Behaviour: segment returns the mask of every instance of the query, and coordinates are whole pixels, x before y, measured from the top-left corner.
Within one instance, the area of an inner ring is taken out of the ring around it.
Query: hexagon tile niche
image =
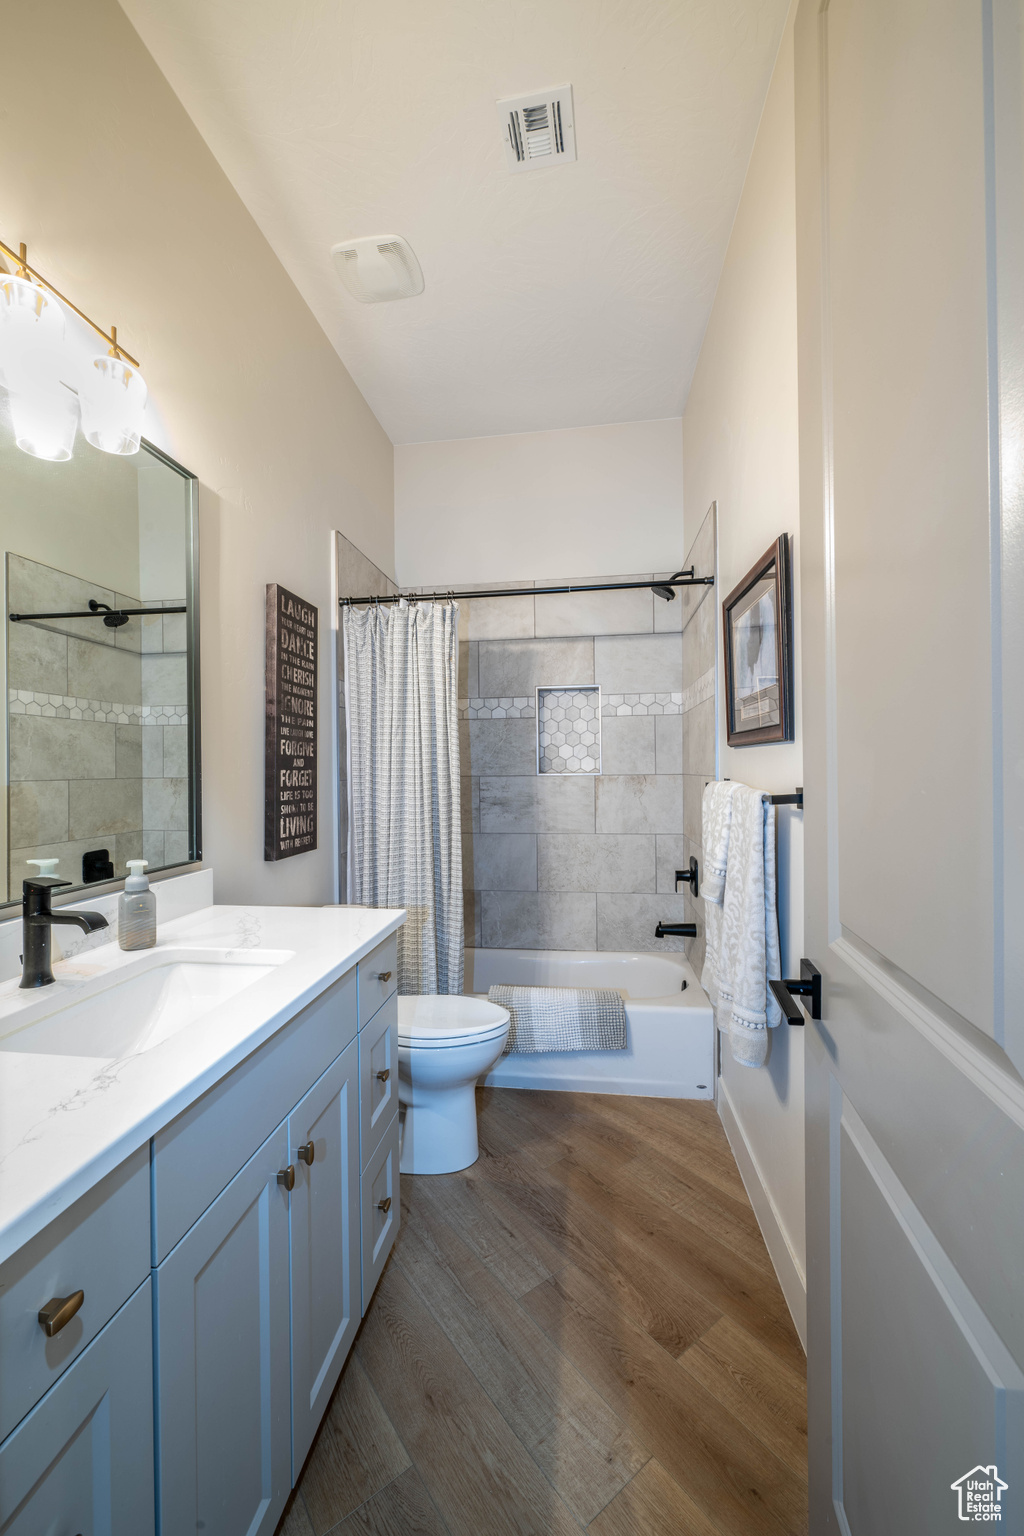
[[[581,774],[601,774],[601,702],[599,685],[580,686],[540,687],[537,691],[538,773]]]

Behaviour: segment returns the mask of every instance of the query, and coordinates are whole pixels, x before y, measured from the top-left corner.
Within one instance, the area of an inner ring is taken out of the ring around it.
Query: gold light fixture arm
[[[137,368],[141,367],[138,361],[121,347],[116,338],[116,327],[112,326],[109,334],[58,290],[38,272],[28,264],[26,259],[27,247],[22,242],[18,254],[1,240],[0,251],[12,260],[17,263],[17,277],[31,277],[51,292],[64,304],[82,319],[108,343],[113,356],[122,358]]]

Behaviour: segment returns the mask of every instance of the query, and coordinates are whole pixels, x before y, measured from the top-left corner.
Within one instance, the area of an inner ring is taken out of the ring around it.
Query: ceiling
[[[124,9],[394,442],[405,443],[679,416],[704,333],[787,8],[786,0],[287,0],[123,0]],[[568,83],[573,84],[578,160],[524,174],[507,171],[496,100]],[[347,295],[334,274],[329,247],[353,236],[397,234],[409,240],[424,269],[426,292],[415,298],[366,306]]]

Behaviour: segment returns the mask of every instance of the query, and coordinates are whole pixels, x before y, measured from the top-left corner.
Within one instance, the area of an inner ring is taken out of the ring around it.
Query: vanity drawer
[[[150,1241],[149,1151],[147,1142],[0,1267],[0,1440],[6,1437],[150,1273]],[[52,1337],[47,1336],[37,1314],[51,1299],[73,1297],[78,1290],[85,1293],[80,1307]]]
[[[398,1107],[398,998],[394,993],[359,1035],[360,1109],[360,1144],[361,1166],[366,1166],[376,1150],[391,1119]]]
[[[153,1264],[159,1264],[274,1129],[285,1119],[309,1087],[356,1036],[356,976],[354,968],[317,998],[295,1018],[153,1139]]]
[[[397,992],[397,934],[393,934],[359,962],[357,967],[359,988],[358,1009],[360,1030],[364,1027],[388,998]]]
[[[399,1166],[399,1116],[397,1111],[385,1129],[379,1145],[361,1176],[361,1209],[362,1241],[361,1248],[362,1312],[365,1317],[374,1290],[397,1235],[400,1221]]]

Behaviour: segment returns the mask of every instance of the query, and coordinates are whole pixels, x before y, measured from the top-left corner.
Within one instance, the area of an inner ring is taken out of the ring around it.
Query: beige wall
[[[678,418],[614,425],[396,446],[395,453],[395,515],[401,584],[429,585],[597,578],[617,571],[640,572],[671,569],[683,557],[682,463]]]
[[[201,483],[204,854],[214,870],[218,900],[315,904],[332,899],[334,863],[329,733],[323,730],[319,850],[275,865],[263,862],[264,585],[279,582],[320,606],[322,627],[321,721],[330,719],[329,667],[332,529],[343,530],[384,569],[394,569],[392,445],[115,1],[37,0],[5,15],[0,81],[4,107],[2,239],[28,242],[31,261],[100,322],[117,324],[123,344],[140,358],[155,406],[146,433],[198,475]]]
[[[783,530],[795,537],[798,527],[798,456],[793,43],[792,13],[781,45],[711,317],[683,419],[685,510],[688,539],[693,537],[711,502],[717,502],[719,554],[719,659],[721,663],[721,601]],[[722,1111],[731,1134],[744,1140],[737,1153],[746,1178],[757,1177],[762,1189],[753,1192],[762,1226],[778,1228],[768,1240],[781,1275],[802,1283],[804,1263],[803,1046],[800,1030],[782,1026],[773,1034],[770,1065],[761,1071],[736,1066],[725,1051],[721,1089]],[[771,791],[789,791],[802,783],[799,651],[799,552],[793,539],[794,569],[796,739],[793,743],[735,749],[725,745],[724,709],[719,710],[719,774]],[[780,893],[784,966],[798,964],[802,945],[802,824],[799,816],[779,811]],[[790,1282],[786,1289],[795,1312],[801,1303]]]

